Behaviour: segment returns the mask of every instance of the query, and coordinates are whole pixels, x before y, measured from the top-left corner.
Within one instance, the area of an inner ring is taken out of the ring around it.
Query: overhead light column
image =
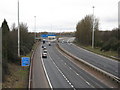
[[[92,35],[92,48],[94,48],[94,9],[95,7],[93,5],[93,25],[92,30],[93,28]]]
[[[18,57],[20,57],[20,31],[19,18],[19,0],[18,1]]]

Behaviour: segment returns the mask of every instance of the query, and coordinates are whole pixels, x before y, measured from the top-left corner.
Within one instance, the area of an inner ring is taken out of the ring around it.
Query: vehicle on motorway
[[[48,45],[51,46],[51,44],[52,43],[48,42]]]
[[[44,48],[44,46],[41,47]]]
[[[63,40],[62,39],[62,43],[67,43],[67,41]]]
[[[46,47],[44,45],[43,50],[46,50]]]
[[[43,44],[45,44],[45,39],[43,39]]]
[[[43,50],[42,57],[43,58],[47,58],[47,50]]]

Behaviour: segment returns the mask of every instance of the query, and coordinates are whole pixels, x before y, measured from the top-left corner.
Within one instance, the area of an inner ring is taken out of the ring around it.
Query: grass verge
[[[8,66],[9,70],[9,74],[5,76],[6,80],[2,85],[3,85],[3,88],[27,88],[28,82],[28,77],[29,67],[22,67],[13,63],[9,63]]]
[[[29,74],[29,67],[23,67],[20,65],[13,63],[8,63],[9,74],[5,76],[5,81],[6,82],[2,83],[2,88],[28,88],[28,84]],[[32,54],[32,50],[30,53],[25,56],[30,57],[31,57]],[[32,49],[33,51],[36,47],[36,44],[34,44]]]

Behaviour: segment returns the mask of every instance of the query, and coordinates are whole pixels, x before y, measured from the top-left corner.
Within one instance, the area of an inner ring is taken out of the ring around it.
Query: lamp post
[[[93,28],[92,35],[92,48],[94,48],[94,9],[95,7],[93,5],[93,23],[92,30]]]
[[[18,57],[20,57],[20,32],[19,19],[19,0],[18,1]]]
[[[34,26],[35,36],[35,40],[36,38],[36,16],[34,16],[35,21]]]

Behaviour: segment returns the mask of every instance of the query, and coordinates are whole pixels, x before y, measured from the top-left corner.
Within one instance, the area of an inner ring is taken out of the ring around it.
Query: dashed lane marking
[[[48,54],[51,60],[54,64],[58,70],[62,75],[71,87],[75,90],[76,90],[74,87],[67,78],[59,68],[56,64],[52,59],[49,53]]]

